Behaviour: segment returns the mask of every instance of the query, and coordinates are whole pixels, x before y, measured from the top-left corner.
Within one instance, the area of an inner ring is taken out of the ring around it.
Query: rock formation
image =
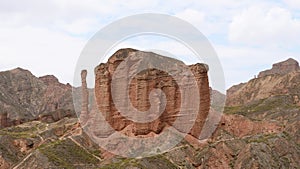
[[[278,74],[283,75],[291,72],[300,70],[299,63],[295,60],[291,58],[290,58],[285,61],[273,64],[272,69],[263,71],[259,73],[258,78],[270,75]]]
[[[149,95],[153,89],[160,89],[164,92],[166,99],[166,104],[165,109],[161,115],[156,119],[150,122],[144,123],[135,122],[126,118],[116,109],[114,101],[119,101],[123,105],[127,96],[123,95],[117,95],[115,100],[112,99],[111,83],[115,71],[122,61],[129,57],[128,63],[129,67],[126,71],[124,68],[123,72],[126,72],[124,76],[119,78],[125,78],[130,76],[132,70],[139,67],[143,63],[139,60],[135,58],[138,55],[142,55],[150,59],[158,58],[157,63],[164,64],[163,60],[159,59],[165,59],[172,64],[173,71],[177,71],[178,68],[185,66],[183,62],[173,59],[165,57],[149,52],[143,52],[132,49],[121,49],[111,56],[106,64],[102,63],[95,68],[96,81],[95,82],[95,92],[98,109],[105,115],[106,119],[113,128],[117,131],[121,131],[127,126],[133,126],[132,132],[136,135],[145,135],[151,132],[160,133],[166,126],[172,126],[177,117],[191,116],[188,114],[180,114],[181,99],[186,93],[180,93],[179,87],[174,78],[165,72],[157,69],[151,68],[142,71],[135,75],[128,83],[117,84],[114,90],[126,90],[127,85],[129,84],[128,92],[130,101],[135,108],[140,111],[147,111],[150,107]],[[196,65],[187,66],[195,78],[199,90],[200,100],[199,111],[193,127],[189,133],[195,137],[198,137],[200,133],[205,120],[209,111],[210,103],[210,97],[208,79],[207,73],[208,69],[207,65],[203,64],[194,64]],[[150,101],[160,103],[160,98],[164,96],[160,95],[162,94],[154,95],[154,99]],[[193,101],[192,96],[190,94],[191,102]],[[189,88],[188,83],[185,87]],[[163,108],[161,105],[159,109]],[[187,124],[182,124],[183,126]]]
[[[286,61],[274,64],[271,70],[264,71],[260,73],[259,78],[255,78],[246,83],[242,83],[238,85],[233,86],[227,90],[227,94],[226,105],[229,106],[237,106],[247,104],[253,101],[256,101],[278,95],[288,95],[292,97],[300,97],[300,90],[299,86],[300,80],[300,71],[299,67],[298,62],[292,59],[289,59]]]
[[[80,117],[81,125],[84,126],[88,119],[89,105],[89,92],[87,86],[86,80],[87,72],[86,70],[82,70],[81,74],[81,78],[82,86],[81,85],[82,97],[81,110]]]

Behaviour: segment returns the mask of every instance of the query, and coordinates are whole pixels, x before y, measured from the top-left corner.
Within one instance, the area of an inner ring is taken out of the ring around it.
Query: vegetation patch
[[[252,143],[254,142],[259,143],[263,143],[268,144],[268,140],[271,139],[275,138],[278,136],[275,134],[265,134],[267,135],[263,135],[256,137],[251,138],[245,141],[248,143]]]
[[[117,169],[130,168],[135,167],[141,169],[146,169],[150,168],[155,169],[162,169],[160,168],[169,169],[178,169],[178,167],[172,163],[162,155],[155,155],[157,156],[147,157],[140,159],[124,158],[117,162],[108,164],[100,168],[105,169]]]
[[[242,106],[238,106],[226,107],[224,109],[224,113],[227,114],[238,114],[246,116],[255,113],[259,113],[276,111],[285,110],[296,109],[294,108],[299,109],[300,107],[297,105],[293,104],[292,96],[288,95],[276,95],[278,96],[273,96],[269,98],[259,100],[255,101],[252,102]]]
[[[15,138],[27,138],[33,137],[37,136],[33,133],[29,132],[11,132],[0,130],[0,135],[6,135],[11,136]]]
[[[99,161],[99,160],[85,150],[80,147],[74,143],[74,142],[69,139],[65,140],[61,140],[50,143],[46,145],[44,145],[38,148],[39,149],[41,153],[45,154],[49,159],[49,161],[53,162],[55,165],[60,166],[66,168],[73,168],[77,166],[88,165],[96,165]]]

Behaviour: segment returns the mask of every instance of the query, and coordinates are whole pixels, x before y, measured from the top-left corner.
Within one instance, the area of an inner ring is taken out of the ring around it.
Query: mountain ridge
[[[274,74],[252,79],[248,82],[232,87],[227,94],[227,105],[222,116],[221,120],[211,138],[201,142],[193,137],[188,137],[173,148],[167,152],[154,156],[137,159],[133,158],[126,158],[114,155],[104,150],[93,142],[84,132],[77,118],[71,117],[63,117],[56,122],[44,120],[45,121],[32,121],[17,125],[0,129],[0,168],[88,168],[119,168],[129,169],[133,168],[137,169],[150,168],[157,169],[164,168],[168,169],[181,168],[197,169],[208,168],[232,168],[236,169],[243,168],[299,168],[300,154],[300,111],[299,98],[293,97],[299,94],[299,73],[293,71],[285,74]],[[37,80],[33,77],[33,81],[44,86],[51,85],[49,92],[55,89],[64,90],[56,86],[56,79],[50,75]],[[224,101],[224,95],[211,89],[211,97],[218,96],[210,102],[216,111],[219,105]],[[280,87],[266,90],[264,88],[269,88],[270,84]],[[28,86],[21,86],[20,89],[28,89]],[[261,95],[261,90],[265,91],[266,95]],[[246,97],[248,93],[251,97]],[[12,89],[11,92],[16,91]]]
[[[264,99],[276,95],[285,95],[287,94],[292,95],[298,98],[300,97],[299,89],[300,77],[300,69],[299,65],[297,61],[293,59],[288,59],[288,60],[281,62],[273,64],[273,68],[269,70],[260,72],[259,76],[250,80],[246,83],[242,83],[233,86],[227,90],[227,94],[226,105],[229,106],[236,106],[246,104],[256,100]]]
[[[49,75],[38,77],[34,76],[29,70],[23,69],[18,67],[14,69],[0,72],[0,89],[1,93],[0,100],[0,111],[1,121],[0,128],[22,123],[28,121],[40,118],[47,120],[46,116],[49,116],[48,120],[53,121],[51,119],[52,117],[58,120],[55,116],[60,117],[58,116],[70,115],[74,114],[72,102],[71,87],[69,84],[61,84],[56,77]]]

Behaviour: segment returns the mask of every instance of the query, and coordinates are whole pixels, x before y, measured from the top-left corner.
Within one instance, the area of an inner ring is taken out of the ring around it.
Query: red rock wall
[[[182,116],[179,114],[181,103],[181,94],[178,86],[173,78],[165,72],[155,69],[149,69],[139,73],[131,80],[129,88],[129,98],[133,106],[140,111],[145,111],[150,108],[149,95],[153,89],[160,89],[164,92],[167,101],[165,109],[159,118],[153,121],[145,123],[137,123],[127,119],[119,113],[114,104],[111,94],[111,83],[114,72],[120,63],[128,56],[130,52],[135,52],[135,50],[129,50],[128,49],[119,51],[109,59],[108,63],[104,64],[103,63],[96,67],[95,72],[96,76],[95,85],[95,92],[98,109],[103,113],[106,119],[115,130],[120,131],[129,125],[133,126],[132,132],[136,135],[145,135],[151,132],[159,133],[166,127],[172,125],[178,116]],[[210,108],[210,93],[207,73],[208,67],[203,64],[197,64],[189,66],[189,68],[194,75],[199,88],[200,102],[198,115],[194,125],[190,132],[191,135],[198,137],[200,133]],[[127,84],[118,84],[116,89],[112,90],[125,90]],[[125,96],[116,96],[115,101],[124,102]]]

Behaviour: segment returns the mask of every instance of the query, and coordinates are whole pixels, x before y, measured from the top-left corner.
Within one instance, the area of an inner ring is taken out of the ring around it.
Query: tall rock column
[[[80,122],[83,127],[86,123],[88,119],[88,111],[89,111],[88,107],[89,103],[88,98],[89,100],[89,94],[86,81],[87,71],[88,70],[82,70],[81,72],[81,76],[82,88],[81,86],[82,94],[82,100],[81,107]]]
[[[200,135],[204,124],[209,112],[210,108],[210,93],[208,77],[207,73],[209,68],[208,67],[206,64],[197,64],[189,66],[191,70],[193,73],[198,85],[199,90],[200,102],[199,108],[199,112],[196,119],[193,127],[191,130],[190,134],[195,137],[198,138],[199,138]]]

